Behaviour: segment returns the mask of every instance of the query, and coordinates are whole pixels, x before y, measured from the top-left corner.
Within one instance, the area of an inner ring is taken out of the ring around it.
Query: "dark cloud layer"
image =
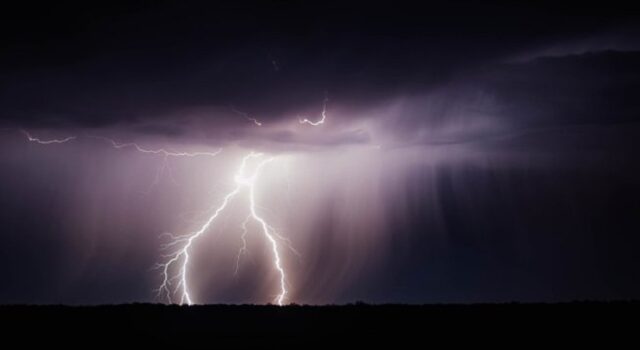
[[[459,78],[454,79],[424,95],[415,97],[403,105],[393,120],[392,130],[402,135],[401,140],[406,143],[442,144],[474,142],[518,135],[529,132],[538,132],[543,129],[572,128],[583,126],[603,126],[621,124],[633,124],[639,122],[640,108],[637,97],[640,93],[640,76],[637,68],[640,61],[640,51],[603,51],[574,55],[537,58],[527,62],[491,64]],[[458,125],[457,132],[447,132],[447,126]],[[428,129],[430,134],[420,136],[424,128]]]
[[[621,8],[613,10],[564,8],[559,5],[509,5],[505,3],[483,4],[465,2],[406,4],[354,4],[286,2],[257,6],[251,4],[217,5],[206,3],[177,3],[159,2],[118,5],[68,5],[27,6],[4,13],[1,63],[0,118],[6,122],[37,126],[97,126],[129,121],[153,119],[193,107],[234,105],[246,112],[264,119],[277,118],[318,104],[327,92],[333,104],[365,107],[385,99],[427,91],[497,63],[509,56],[560,42],[587,38],[604,30],[633,23],[633,16]],[[571,69],[550,67],[553,63],[540,63],[537,67],[526,66],[524,74],[536,74],[541,80],[558,68],[565,74],[572,74]],[[505,88],[521,73],[514,67],[499,71]],[[575,73],[583,74],[580,66]]]

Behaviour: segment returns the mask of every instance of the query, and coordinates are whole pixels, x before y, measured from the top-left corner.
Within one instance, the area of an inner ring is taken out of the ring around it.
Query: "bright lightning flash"
[[[243,190],[247,191],[249,199],[248,207],[249,215],[242,225],[243,229],[242,241],[243,246],[238,254],[238,260],[246,250],[246,242],[245,237],[247,232],[246,225],[250,219],[255,221],[261,229],[262,233],[270,244],[273,254],[273,264],[279,275],[279,286],[280,292],[274,301],[279,305],[283,304],[288,292],[286,288],[286,273],[283,267],[280,255],[278,241],[282,239],[275,230],[258,213],[256,209],[255,190],[256,181],[260,172],[265,165],[274,160],[274,158],[263,158],[263,154],[251,152],[243,158],[241,164],[234,177],[235,187],[223,199],[221,204],[198,230],[184,235],[177,235],[167,234],[172,240],[162,247],[166,249],[174,249],[170,254],[166,255],[167,261],[156,266],[162,271],[163,280],[157,291],[158,295],[166,297],[168,301],[172,302],[175,296],[179,296],[180,303],[193,304],[188,277],[189,262],[191,257],[190,252],[197,239],[206,234],[219,216],[227,207],[231,200]],[[253,170],[247,175],[247,164],[254,160],[260,160]]]

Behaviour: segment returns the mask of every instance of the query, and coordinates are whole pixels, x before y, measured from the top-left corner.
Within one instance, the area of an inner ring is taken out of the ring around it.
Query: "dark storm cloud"
[[[124,122],[146,122],[190,107],[234,105],[252,115],[260,115],[263,120],[273,120],[317,104],[328,91],[332,104],[364,107],[389,98],[428,91],[517,53],[553,43],[587,37],[610,27],[630,22],[631,18],[622,11],[596,11],[588,8],[566,12],[545,5],[517,7],[504,4],[479,4],[460,2],[445,5],[434,3],[420,6],[359,4],[343,5],[321,2],[314,5],[292,2],[283,2],[268,6],[189,4],[161,2],[153,4],[72,6],[56,5],[7,11],[3,19],[3,49],[0,91],[0,117],[5,123],[32,126],[102,126]]]
[[[401,137],[405,145],[419,143],[432,145],[489,141],[506,137],[517,137],[529,132],[539,132],[545,129],[574,128],[584,126],[603,126],[639,122],[640,104],[637,98],[640,93],[640,75],[637,68],[640,63],[640,52],[603,51],[556,57],[541,57],[525,62],[493,64],[454,80],[426,94],[409,99],[396,113],[392,127]],[[428,135],[422,135],[426,128]]]
[[[154,135],[158,135],[168,137],[178,137],[186,133],[181,127],[177,125],[157,124],[152,124],[150,125],[140,125],[133,128],[133,131],[136,133]]]
[[[499,114],[505,117],[512,116],[520,119],[526,124],[532,126],[566,124],[607,124],[637,121],[640,114],[640,104],[637,97],[640,93],[640,73],[637,69],[640,58],[640,51],[629,52],[606,51],[561,57],[539,58],[527,63],[507,65],[484,73],[484,81],[488,90],[495,93],[502,108]]]
[[[282,146],[290,147],[289,145],[294,144],[302,147],[327,146],[360,144],[364,144],[370,141],[370,136],[365,130],[349,130],[347,131],[341,131],[333,133],[314,135],[310,137],[299,137],[296,133],[289,131],[278,131],[245,135],[244,139],[251,140],[252,143],[263,141],[270,143],[282,144]]]

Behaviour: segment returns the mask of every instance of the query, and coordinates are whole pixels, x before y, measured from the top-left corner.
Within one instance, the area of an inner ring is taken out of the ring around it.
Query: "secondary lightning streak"
[[[247,245],[246,236],[248,233],[247,227],[246,226],[248,222],[252,217],[250,214],[243,222],[241,226],[243,231],[242,236],[241,234],[242,245],[238,252],[236,260],[236,266],[234,274],[237,275],[239,268],[241,256],[247,252],[248,252]]]
[[[249,121],[253,122],[256,126],[260,126],[259,127],[263,125],[260,121],[255,118],[249,116],[248,113],[243,112],[236,109],[235,107],[231,106],[231,110],[235,113],[242,116]]]
[[[179,185],[178,181],[174,178],[173,173],[171,167],[169,163],[169,157],[165,155],[163,158],[162,164],[158,167],[155,176],[148,189],[140,192],[144,194],[149,194],[151,191],[151,189],[160,184],[162,180],[164,174],[167,174],[171,182],[175,185]]]
[[[108,137],[92,135],[88,135],[85,137],[102,140],[108,142],[113,148],[118,149],[131,148],[141,153],[156,155],[163,155],[163,161],[160,167],[158,167],[155,178],[148,190],[141,193],[148,194],[152,188],[160,183],[160,180],[163,174],[167,173],[170,179],[174,184],[178,184],[174,178],[169,163],[169,157],[188,157],[192,158],[205,156],[214,157],[218,155],[222,150],[222,147],[214,152],[177,152],[163,148],[155,149],[151,149],[145,148],[134,142],[124,143],[120,143]]]
[[[211,156],[217,156],[222,150],[221,148],[214,152],[178,152],[167,150],[163,148],[157,149],[147,149],[142,147],[136,143],[119,143],[112,139],[100,136],[86,136],[91,138],[104,140],[110,143],[115,149],[129,148],[133,148],[142,153],[156,154],[160,154],[166,157],[188,157]],[[78,138],[75,136],[71,136],[61,139],[57,139],[43,140],[33,136],[25,130],[20,130],[26,137],[28,141],[44,145],[65,143]]]
[[[76,139],[76,137],[75,136],[71,136],[61,139],[59,139],[43,140],[33,136],[28,132],[25,130],[21,130],[22,133],[26,136],[28,141],[33,142],[40,144],[46,145],[53,144],[58,144],[65,143],[72,140]]]
[[[150,149],[144,148],[137,144],[132,142],[128,143],[119,143],[112,139],[106,137],[100,136],[86,136],[95,139],[100,139],[109,142],[114,148],[119,149],[128,148],[132,148],[142,153],[155,154],[160,154],[169,157],[189,157],[210,156],[212,157],[218,155],[222,150],[221,148],[214,152],[178,152],[167,150],[163,148],[155,149]]]
[[[160,295],[164,295],[171,302],[175,294],[180,293],[180,303],[193,304],[193,299],[190,293],[188,281],[188,269],[190,258],[190,251],[197,239],[206,233],[219,215],[224,211],[231,200],[242,190],[247,189],[249,196],[249,210],[250,214],[243,224],[244,231],[242,238],[244,244],[238,255],[237,265],[241,254],[246,250],[246,244],[245,237],[247,232],[246,225],[249,219],[253,219],[260,225],[263,234],[270,244],[274,259],[274,267],[280,277],[280,292],[275,300],[278,305],[282,305],[288,292],[286,288],[286,273],[282,265],[278,243],[279,236],[275,231],[256,211],[255,190],[255,183],[262,168],[275,158],[262,159],[250,176],[245,175],[248,161],[255,158],[262,158],[262,153],[251,153],[244,157],[234,177],[235,187],[223,199],[222,203],[198,230],[185,235],[178,236],[169,234],[171,241],[163,246],[167,249],[179,247],[176,251],[165,256],[169,260],[156,266],[162,271],[163,281],[156,291]],[[177,269],[177,273],[172,273],[172,269]],[[175,287],[171,286],[176,283]]]
[[[306,118],[300,118],[299,121],[300,124],[308,124],[312,126],[318,126],[325,123],[326,117],[326,107],[328,100],[329,99],[325,97],[324,101],[323,102],[323,109],[321,115],[321,119],[315,122],[312,121],[305,117]]]

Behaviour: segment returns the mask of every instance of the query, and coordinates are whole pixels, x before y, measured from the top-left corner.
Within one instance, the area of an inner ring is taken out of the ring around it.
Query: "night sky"
[[[0,11],[0,274],[0,303],[87,304],[168,301],[154,291],[163,280],[155,264],[162,261],[168,232],[183,234],[197,230],[231,189],[240,160],[251,150],[273,158],[255,184],[259,211],[282,236],[280,249],[287,272],[287,303],[400,302],[404,303],[605,300],[640,298],[640,81],[640,12],[630,6],[607,1],[606,7],[571,7],[552,2],[519,5],[504,2],[364,3],[277,1],[271,4],[237,1],[224,5],[207,2],[130,2],[25,4]],[[192,251],[190,288],[197,303],[268,303],[278,292],[270,248],[255,224],[249,226],[247,253],[237,262],[247,197],[238,197]],[[216,157],[166,157],[113,146],[133,142],[146,149],[217,153]],[[68,142],[42,144],[28,139],[27,134],[42,141],[75,137]],[[326,123],[316,126],[300,123],[300,119],[320,120],[325,109]]]

